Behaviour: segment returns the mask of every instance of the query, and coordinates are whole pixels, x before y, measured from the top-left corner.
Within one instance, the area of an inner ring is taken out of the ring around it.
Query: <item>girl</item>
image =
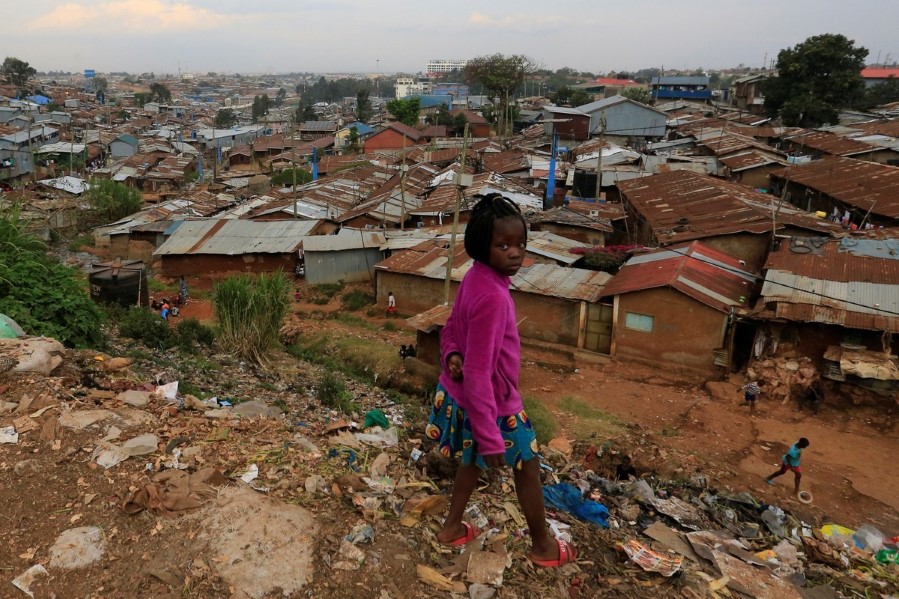
[[[441,335],[441,351],[444,369],[440,377],[433,410],[425,433],[439,442],[440,452],[447,457],[461,454],[462,463],[457,472],[448,516],[437,538],[439,542],[454,547],[470,543],[481,532],[463,519],[464,511],[483,468],[513,467],[516,492],[529,528],[533,545],[528,559],[540,567],[557,567],[576,560],[574,548],[569,543],[551,538],[546,526],[535,434],[524,410],[518,387],[520,360],[520,344],[514,304],[509,291],[510,279],[523,265],[527,235],[525,221],[516,205],[500,194],[490,194],[479,201],[472,211],[464,239],[465,250],[475,261],[458,289],[453,310]]]

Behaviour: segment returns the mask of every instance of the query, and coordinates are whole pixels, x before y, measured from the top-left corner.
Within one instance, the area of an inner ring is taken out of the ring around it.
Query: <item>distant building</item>
[[[122,134],[112,141],[109,145],[110,154],[114,159],[127,157],[135,155],[138,151],[139,143],[136,137],[129,134]]]
[[[416,78],[410,77],[401,77],[396,80],[395,89],[396,98],[401,99],[413,96],[427,95],[432,93],[432,86],[430,80],[425,77],[420,77]]]
[[[425,71],[427,73],[446,73],[454,71],[461,71],[466,67],[469,61],[465,60],[432,59],[427,64]]]
[[[764,96],[761,89],[764,82],[768,79],[768,75],[764,74],[756,74],[739,78],[734,81],[734,86],[733,99],[735,106],[741,110],[754,114],[765,114],[764,101]]]
[[[654,100],[665,99],[687,99],[705,101],[710,100],[712,96],[710,86],[710,80],[708,76],[662,76],[651,78],[651,95]]]
[[[619,95],[576,107],[582,112],[590,116],[590,133],[596,135],[601,132],[613,136],[640,138],[660,138],[665,135],[667,118],[666,114],[649,106]]]
[[[872,68],[868,68],[862,69],[861,74],[862,77],[865,82],[866,87],[871,87],[886,82],[891,76],[899,80],[899,68]]]

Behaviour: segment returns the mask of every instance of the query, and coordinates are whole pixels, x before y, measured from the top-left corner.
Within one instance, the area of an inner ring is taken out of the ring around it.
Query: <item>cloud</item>
[[[219,27],[237,18],[218,14],[209,9],[194,7],[182,2],[164,2],[160,0],[108,0],[91,5],[83,2],[69,2],[58,6],[49,12],[32,20],[26,24],[26,28],[31,31],[55,30],[62,31],[135,32],[147,33],[155,30],[167,32],[215,28]]]
[[[476,26],[506,29],[528,29],[538,26],[542,27],[559,25],[571,22],[569,17],[558,15],[534,14],[511,14],[499,16],[494,16],[478,12],[472,12],[468,19],[469,23]]]

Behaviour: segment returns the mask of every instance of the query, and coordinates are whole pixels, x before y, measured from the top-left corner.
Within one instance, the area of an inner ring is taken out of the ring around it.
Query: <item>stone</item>
[[[233,408],[233,412],[243,417],[276,417],[282,413],[282,410],[274,406],[269,406],[261,401],[254,400],[238,404]]]
[[[8,412],[14,412],[18,406],[18,403],[4,401],[0,401],[0,414],[4,414]]]
[[[496,593],[496,589],[490,586],[478,583],[472,583],[468,589],[470,599],[492,599]]]
[[[35,459],[26,459],[16,463],[13,468],[15,475],[20,477],[24,477],[30,474],[35,474],[40,471],[40,463]]]
[[[467,574],[467,578],[469,582],[499,586],[503,585],[503,574],[507,564],[507,556],[495,553],[482,551],[474,551],[471,556],[468,563]]]
[[[270,596],[277,590],[279,595],[297,596],[313,576],[313,560],[317,528],[312,514],[301,507],[265,497],[249,488],[241,486],[224,489],[219,496],[216,506],[211,506],[201,525],[201,534],[197,540],[206,546],[199,549],[212,556],[225,556],[222,560],[212,560],[210,565],[233,590],[232,596],[259,599]]]
[[[98,410],[66,411],[59,416],[59,422],[62,426],[78,430],[83,429],[95,423],[105,419],[113,415],[113,413],[107,410],[97,409]]]
[[[87,566],[99,560],[105,552],[106,542],[102,529],[95,527],[87,526],[66,530],[59,536],[49,550],[50,558],[49,564],[51,568],[68,569],[75,569]]]
[[[117,399],[129,405],[136,407],[145,407],[149,404],[151,393],[146,391],[133,390],[129,390],[118,394]]]
[[[132,457],[137,456],[150,454],[156,452],[160,441],[156,435],[148,433],[131,439],[125,442],[122,447],[128,455]]]

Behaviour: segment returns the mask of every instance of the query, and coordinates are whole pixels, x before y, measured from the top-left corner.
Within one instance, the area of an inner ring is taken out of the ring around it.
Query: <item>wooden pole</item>
[[[446,273],[444,285],[444,305],[449,305],[450,287],[456,240],[462,196],[462,191],[461,178],[465,173],[466,158],[469,138],[469,124],[466,122],[463,135],[463,146],[461,156],[461,168],[457,185],[457,189],[452,228],[446,268]]]

